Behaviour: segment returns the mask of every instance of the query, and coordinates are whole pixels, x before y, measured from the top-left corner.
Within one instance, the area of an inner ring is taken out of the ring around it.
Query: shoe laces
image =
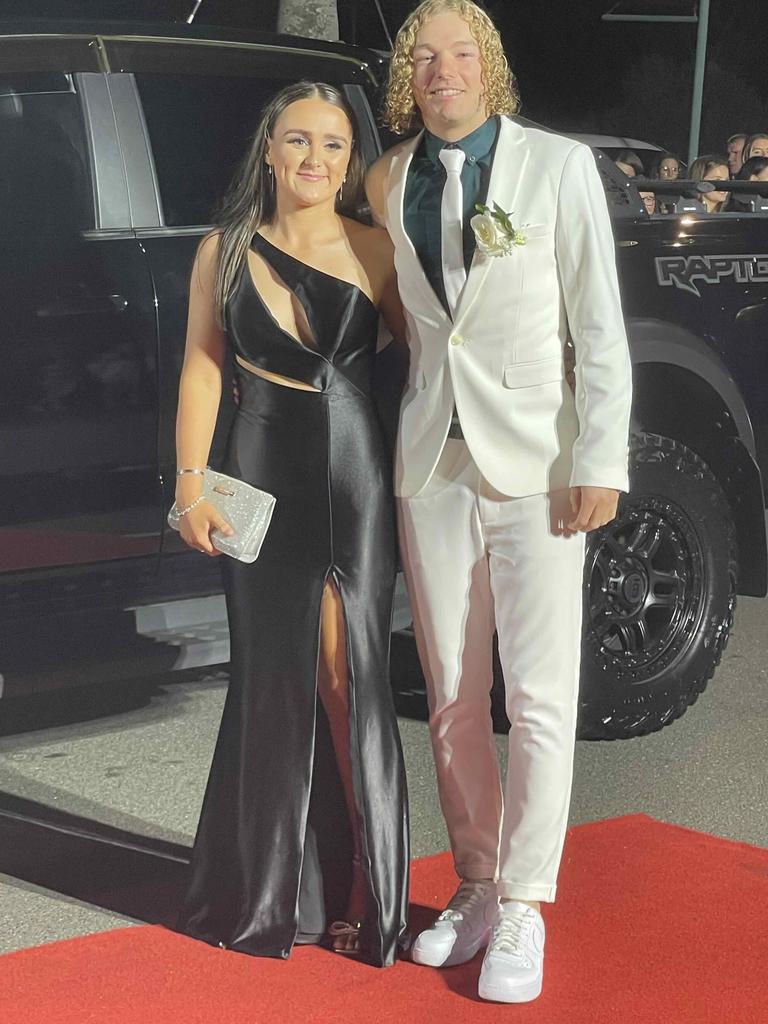
[[[518,909],[502,911],[494,930],[492,941],[492,948],[494,952],[498,952],[515,957],[521,957],[525,956],[524,943],[533,920],[533,911],[529,908],[525,910]]]
[[[446,909],[438,916],[438,921],[459,921],[476,908],[478,904],[488,897],[488,886],[470,881],[464,881],[459,887]]]

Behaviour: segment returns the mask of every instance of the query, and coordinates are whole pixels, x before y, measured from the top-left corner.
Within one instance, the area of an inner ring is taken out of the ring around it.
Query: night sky
[[[562,130],[599,131],[644,139],[677,151],[687,152],[696,26],[689,24],[612,23],[601,21],[601,15],[613,6],[614,0],[490,0],[485,6],[501,29],[507,52],[519,81],[525,116]],[[711,0],[708,60],[701,143],[702,151],[723,152],[727,136],[738,130],[761,130],[768,125],[768,69],[766,65],[766,43],[768,39],[768,0]],[[395,25],[414,5],[402,0],[385,0],[383,6]]]
[[[524,115],[561,130],[597,131],[641,138],[686,153],[696,26],[602,22],[599,16],[613,6],[614,0],[488,0],[486,7],[499,25],[523,98]],[[701,151],[722,152],[728,135],[736,130],[768,130],[768,76],[765,65],[768,30],[768,0],[712,0]],[[192,0],[0,0],[2,16],[24,16],[36,13],[65,17],[78,13],[115,18],[180,19],[192,8]],[[204,0],[196,21],[200,23],[230,24],[262,30],[273,30],[278,0]],[[386,40],[378,25],[373,0],[339,0],[344,10],[356,12],[356,17],[346,16],[346,26],[354,26],[360,43],[385,48]],[[414,0],[380,0],[392,30],[415,5]]]

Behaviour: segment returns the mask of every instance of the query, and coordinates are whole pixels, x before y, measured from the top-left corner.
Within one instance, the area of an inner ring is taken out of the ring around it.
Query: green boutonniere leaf
[[[494,211],[492,215],[507,231],[513,238],[515,234],[515,229],[508,214],[496,203],[494,203]]]

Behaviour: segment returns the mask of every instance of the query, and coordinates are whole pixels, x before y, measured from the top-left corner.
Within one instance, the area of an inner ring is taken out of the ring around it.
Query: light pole
[[[710,0],[698,0],[698,5],[692,1],[693,14],[669,13],[655,13],[651,10],[654,6],[658,9],[670,5],[649,0],[619,0],[612,9],[601,16],[603,21],[654,22],[680,22],[697,23],[697,33],[688,153],[688,166],[692,163],[698,154],[700,135],[709,20]]]
[[[699,146],[704,82],[708,33],[710,0],[700,0],[698,15],[698,22],[691,119],[688,162],[689,167],[698,154]]]

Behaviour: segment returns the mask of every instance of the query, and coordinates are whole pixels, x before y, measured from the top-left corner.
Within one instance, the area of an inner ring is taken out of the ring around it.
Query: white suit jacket
[[[501,258],[475,253],[453,322],[431,287],[403,223],[403,200],[408,168],[421,136],[404,142],[392,151],[388,170],[386,224],[394,243],[399,289],[406,313],[410,350],[410,373],[402,404],[396,455],[395,488],[399,497],[415,497],[427,484],[443,449],[455,403],[467,445],[483,476],[498,490],[510,496],[523,496],[583,484],[627,490],[627,457],[631,386],[630,362],[616,274],[613,234],[603,189],[591,151],[583,144],[502,118],[490,179],[487,205],[499,204],[528,241]],[[569,327],[577,356],[575,397],[564,377],[563,352]]]

